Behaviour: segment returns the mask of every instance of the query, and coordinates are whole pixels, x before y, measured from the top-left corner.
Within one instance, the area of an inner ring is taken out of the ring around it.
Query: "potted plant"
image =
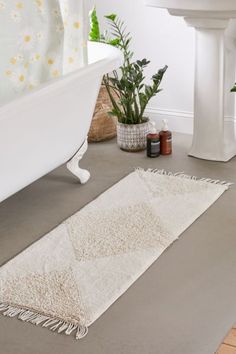
[[[145,110],[150,100],[161,91],[160,86],[164,75],[168,67],[166,66],[153,75],[151,79],[151,86],[144,83],[145,78],[144,71],[150,62],[146,59],[132,61],[133,53],[130,49],[131,38],[130,33],[126,31],[125,24],[114,14],[104,17],[108,20],[109,28],[113,38],[110,38],[107,32],[103,35],[100,34],[99,24],[96,13],[96,8],[91,14],[92,23],[90,35],[90,40],[104,42],[115,46],[121,50],[124,56],[124,61],[119,70],[115,70],[112,74],[105,75],[103,79],[103,85],[105,86],[111,102],[112,108],[109,113],[113,117],[117,118],[117,139],[118,145],[122,150],[129,151],[138,151],[146,149],[146,137],[149,131],[149,119],[145,115]]]
[[[133,53],[130,49],[131,37],[126,31],[124,23],[114,14],[105,17],[108,19],[113,36],[113,40],[123,53],[124,57],[124,62],[119,71],[114,71],[112,75],[107,74],[103,80],[112,103],[113,108],[110,113],[113,116],[117,117],[118,121],[117,126],[117,140],[120,148],[127,151],[138,151],[146,148],[146,139],[149,129],[149,121],[145,114],[145,110],[150,100],[161,91],[160,86],[164,75],[168,67],[166,66],[152,76],[150,86],[144,83],[145,78],[144,71],[150,62],[146,59],[133,61]]]

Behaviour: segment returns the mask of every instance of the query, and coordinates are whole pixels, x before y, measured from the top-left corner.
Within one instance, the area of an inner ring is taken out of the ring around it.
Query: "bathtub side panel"
[[[91,73],[82,82],[78,79],[56,88],[52,85],[52,89],[45,95],[40,94],[33,97],[30,101],[24,102],[15,109],[6,111],[4,119],[0,119],[0,202],[67,161],[72,157],[83,143],[88,133],[102,77],[99,73]]]

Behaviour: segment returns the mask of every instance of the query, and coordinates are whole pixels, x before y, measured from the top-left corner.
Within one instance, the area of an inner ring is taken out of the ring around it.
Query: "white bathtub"
[[[89,57],[89,65],[86,67],[55,81],[45,84],[33,92],[0,107],[0,202],[54,169],[70,160],[80,148],[86,140],[102,78],[104,74],[120,66],[122,59],[121,53],[117,49],[107,45],[96,43],[89,43],[88,47]],[[76,175],[76,170],[73,171],[73,165],[77,164],[86,148],[84,144],[82,154],[77,154],[77,159],[72,160],[70,168]],[[84,183],[89,176],[85,174]]]

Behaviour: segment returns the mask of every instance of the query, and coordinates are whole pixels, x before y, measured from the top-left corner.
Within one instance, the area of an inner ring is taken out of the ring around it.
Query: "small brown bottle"
[[[160,136],[160,153],[163,155],[168,155],[172,154],[172,134],[168,129],[168,122],[165,118],[163,121],[163,125],[162,130],[159,134]]]
[[[159,156],[160,154],[160,139],[156,129],[155,122],[151,122],[152,127],[148,135],[147,136],[147,156],[151,158],[155,158]]]

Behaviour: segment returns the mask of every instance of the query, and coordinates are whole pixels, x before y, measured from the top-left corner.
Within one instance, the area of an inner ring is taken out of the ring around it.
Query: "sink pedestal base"
[[[206,19],[191,18],[185,17],[187,24],[194,27],[196,31],[196,56],[195,79],[194,127],[194,133],[192,145],[189,155],[199,158],[217,161],[227,161],[236,155],[236,144],[233,119],[235,110],[235,95],[229,91],[234,86],[236,59],[234,39],[226,36],[225,31],[228,25],[229,21],[224,19]]]

